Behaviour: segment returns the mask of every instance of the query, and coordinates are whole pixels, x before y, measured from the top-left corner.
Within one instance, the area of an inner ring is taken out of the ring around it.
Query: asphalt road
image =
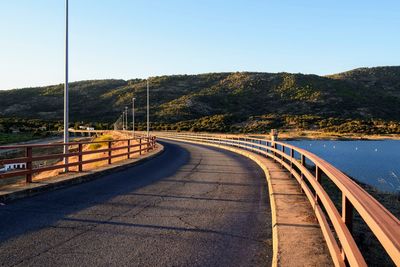
[[[0,264],[6,266],[186,266],[270,266],[272,257],[271,224],[270,206],[264,174],[258,166],[248,159],[233,153],[203,146],[171,142],[163,142],[166,151],[156,158],[126,170],[86,183],[42,194],[37,196],[16,201],[0,207]]]

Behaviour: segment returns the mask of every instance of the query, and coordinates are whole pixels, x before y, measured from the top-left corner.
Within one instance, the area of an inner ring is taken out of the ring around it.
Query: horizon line
[[[126,78],[98,78],[90,79],[74,80],[69,82],[68,84],[83,82],[91,81],[114,80],[121,80],[126,81],[138,79],[143,80],[150,78],[155,78],[169,76],[189,76],[193,75],[193,76],[210,74],[233,73],[250,73],[271,74],[275,74],[284,73],[306,75],[314,75],[322,77],[326,77],[339,74],[361,69],[369,69],[391,67],[400,67],[400,65],[380,65],[382,66],[364,67],[359,67],[346,70],[339,72],[321,75],[320,74],[300,72],[294,72],[280,71],[276,72],[262,71],[217,71],[194,73],[184,73],[166,74],[150,76],[146,77]],[[63,85],[63,82],[54,83],[48,82],[50,83],[43,83],[35,85],[30,86],[9,88],[0,89],[0,91],[7,91],[14,90],[29,89],[45,87]]]

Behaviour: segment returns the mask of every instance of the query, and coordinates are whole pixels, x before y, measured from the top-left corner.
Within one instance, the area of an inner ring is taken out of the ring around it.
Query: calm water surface
[[[400,190],[400,141],[396,140],[370,141],[347,141],[302,140],[298,141],[284,141],[309,151],[321,157],[347,174],[362,182],[376,187],[381,190],[394,192]]]

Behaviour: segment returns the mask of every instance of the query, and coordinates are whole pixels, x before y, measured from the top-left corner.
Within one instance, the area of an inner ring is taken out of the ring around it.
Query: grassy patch
[[[101,136],[96,138],[92,141],[99,142],[99,143],[90,144],[88,148],[90,149],[88,150],[96,150],[101,148],[102,147],[107,145],[109,143],[107,142],[100,142],[101,141],[112,141],[113,139],[114,138],[110,135],[103,135]]]
[[[0,145],[2,145],[14,143],[23,142],[42,138],[42,136],[35,135],[34,133],[0,133]]]

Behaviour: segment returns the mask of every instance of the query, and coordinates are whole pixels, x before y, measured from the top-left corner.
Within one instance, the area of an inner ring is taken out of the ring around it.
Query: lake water
[[[362,182],[379,188],[380,190],[393,192],[400,191],[400,141],[396,140],[370,141],[350,141],[301,140],[297,141],[283,141],[289,143],[301,148],[305,149],[319,156],[347,174]]]

